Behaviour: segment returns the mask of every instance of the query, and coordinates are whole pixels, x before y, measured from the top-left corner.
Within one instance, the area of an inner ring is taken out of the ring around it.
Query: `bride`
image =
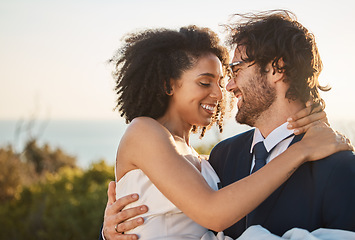
[[[349,144],[338,141],[339,137],[328,127],[321,123],[309,129],[302,141],[295,144],[264,167],[248,177],[219,190],[217,187],[218,177],[207,161],[201,158],[191,146],[189,140],[191,132],[198,131],[203,135],[208,125],[217,124],[221,129],[227,99],[224,95],[223,82],[228,73],[228,51],[220,45],[217,35],[208,29],[189,26],[176,31],[163,29],[149,30],[127,36],[124,46],[118,50],[112,61],[115,65],[116,90],[118,95],[117,108],[129,124],[119,144],[116,161],[116,188],[117,198],[137,192],[141,199],[127,206],[128,208],[144,204],[149,206],[149,211],[142,215],[146,223],[126,233],[138,235],[140,239],[168,239],[172,240],[189,239],[214,239],[215,237],[208,229],[218,232],[232,225],[254,209],[287,179],[302,163],[323,158],[337,151],[352,149]],[[107,240],[109,236],[104,225],[103,232]]]

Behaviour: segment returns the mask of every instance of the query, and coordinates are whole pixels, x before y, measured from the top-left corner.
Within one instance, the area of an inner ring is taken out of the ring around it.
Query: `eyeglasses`
[[[233,77],[237,77],[236,76],[238,72],[241,68],[239,66],[244,63],[246,62],[244,61],[237,61],[235,62],[229,64],[229,65],[231,69],[231,71],[233,75]]]
[[[236,62],[231,63],[228,65],[232,68],[235,66],[239,65],[245,62],[243,61],[238,61]]]

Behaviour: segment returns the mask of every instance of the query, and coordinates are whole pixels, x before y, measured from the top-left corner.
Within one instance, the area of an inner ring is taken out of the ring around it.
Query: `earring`
[[[166,95],[171,96],[173,95],[173,92],[170,90],[172,89],[168,90],[165,91]]]

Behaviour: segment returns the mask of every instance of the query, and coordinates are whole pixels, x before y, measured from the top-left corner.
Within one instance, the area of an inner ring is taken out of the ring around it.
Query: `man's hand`
[[[123,210],[122,209],[127,205],[138,200],[138,195],[136,194],[129,195],[121,198],[116,201],[116,190],[115,192],[116,184],[113,180],[109,183],[108,194],[108,200],[107,205],[105,210],[103,228],[103,233],[106,240],[126,240],[130,239],[133,240],[138,239],[138,236],[133,234],[124,234],[124,232],[135,228],[140,225],[144,223],[144,218],[140,217],[126,221],[126,220],[147,212],[148,210],[147,206],[144,205],[136,207]]]

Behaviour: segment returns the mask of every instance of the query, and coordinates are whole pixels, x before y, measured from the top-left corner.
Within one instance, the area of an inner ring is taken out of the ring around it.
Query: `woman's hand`
[[[287,119],[288,123],[288,129],[294,129],[294,132],[296,135],[301,134],[305,132],[312,126],[320,122],[326,123],[329,127],[329,123],[325,112],[320,104],[313,103],[310,101],[306,103],[306,107],[295,114],[291,116]]]
[[[354,151],[354,147],[351,145],[350,140],[340,133],[336,131],[329,127],[325,122],[320,122],[311,125],[302,140],[298,143],[297,143],[301,150],[305,155],[305,161],[313,161],[321,159],[326,157],[334,153],[341,151],[349,150]]]

